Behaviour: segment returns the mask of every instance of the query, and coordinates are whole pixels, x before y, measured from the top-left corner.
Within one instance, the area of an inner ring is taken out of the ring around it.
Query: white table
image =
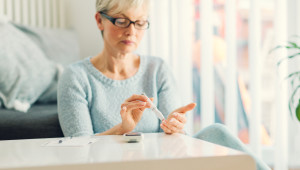
[[[162,133],[150,133],[144,135],[143,141],[139,143],[124,143],[122,136],[113,135],[96,137],[98,141],[90,145],[79,147],[42,147],[41,145],[48,141],[53,141],[53,139],[38,139],[22,140],[0,141],[0,169],[43,169],[47,170],[54,169],[70,169],[74,170],[85,169],[97,170],[101,169],[108,170],[173,170],[227,170],[255,170],[255,165],[254,160],[249,156],[243,153],[180,134],[167,135]]]

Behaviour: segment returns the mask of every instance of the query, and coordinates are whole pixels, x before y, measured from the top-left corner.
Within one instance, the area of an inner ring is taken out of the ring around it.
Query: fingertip
[[[191,103],[187,105],[192,108],[192,109],[196,107],[197,104],[195,103]]]
[[[145,107],[150,108],[151,108],[151,103],[147,102],[145,106]]]
[[[146,102],[148,98],[147,96],[142,95],[143,100]]]

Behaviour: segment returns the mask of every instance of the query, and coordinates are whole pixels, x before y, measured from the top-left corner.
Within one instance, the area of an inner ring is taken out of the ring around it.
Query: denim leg
[[[207,127],[195,134],[193,137],[206,141],[220,145],[244,152],[248,154],[253,157],[256,162],[257,168],[259,170],[271,170],[262,160],[256,157],[254,153],[249,150],[238,138],[232,134],[230,132],[224,125],[220,124],[214,124],[212,125]]]

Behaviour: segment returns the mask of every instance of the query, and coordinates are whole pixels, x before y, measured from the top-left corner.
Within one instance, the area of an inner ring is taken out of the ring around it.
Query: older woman
[[[148,132],[156,132],[163,131],[169,134],[173,133],[182,132],[186,121],[184,114],[195,107],[194,103],[179,108],[179,100],[175,86],[174,80],[166,64],[159,58],[147,56],[143,56],[133,53],[137,48],[145,32],[149,28],[148,13],[148,1],[144,0],[97,0],[97,12],[95,16],[98,28],[102,33],[104,43],[104,47],[101,53],[96,56],[89,57],[72,65],[66,69],[59,83],[58,94],[58,100],[59,118],[62,129],[65,136],[75,136],[92,135],[96,133],[99,135],[105,135],[122,134],[133,131]],[[152,97],[153,102],[164,115],[166,120],[161,122],[149,108],[150,104],[142,93]]]
[[[67,68],[60,79],[58,91],[58,110],[61,127],[65,136],[105,135],[122,134],[133,131],[144,132],[164,132],[168,134],[177,133],[183,133],[186,120],[185,113],[191,110],[195,107],[194,103],[181,107],[177,93],[174,79],[165,62],[159,58],[139,55],[134,53],[138,46],[145,32],[149,27],[148,15],[149,7],[149,0],[97,0],[96,6],[98,11],[95,15],[98,28],[102,34],[104,42],[104,47],[101,53],[96,56],[89,57],[71,65]],[[224,126],[218,125],[213,125],[199,132],[195,137],[237,149],[249,152],[241,142],[235,137],[229,134]],[[153,102],[164,115],[165,120],[160,121],[150,109],[150,104],[142,93],[152,97]],[[257,160],[259,169],[269,169],[259,160]]]

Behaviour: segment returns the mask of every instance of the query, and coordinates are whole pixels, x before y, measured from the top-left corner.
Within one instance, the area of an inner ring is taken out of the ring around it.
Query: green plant
[[[289,110],[292,117],[293,117],[294,113],[298,121],[300,121],[300,97],[295,95],[297,94],[297,93],[300,89],[300,71],[296,71],[287,75],[284,79],[284,80],[288,80],[291,86],[292,90],[291,89],[291,94],[289,97]],[[288,41],[288,44],[286,45],[279,45],[270,51],[270,53],[274,52],[275,50],[282,49],[286,49],[289,51],[287,52],[292,52],[293,54],[286,57],[282,57],[282,58],[278,60],[277,65],[278,68],[282,63],[283,61],[292,59],[293,58],[300,56],[300,47],[296,42]],[[295,105],[295,101],[299,102],[298,103],[296,108],[294,107]],[[293,37],[299,38],[299,36],[295,36]],[[296,101],[295,98],[295,97],[297,97]]]

